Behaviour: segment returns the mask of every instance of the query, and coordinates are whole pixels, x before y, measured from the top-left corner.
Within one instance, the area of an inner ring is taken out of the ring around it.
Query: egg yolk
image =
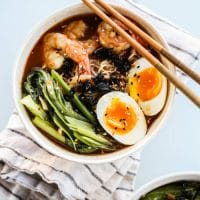
[[[128,133],[129,132],[133,129],[136,124],[137,120],[137,117],[132,107],[126,103],[123,102],[118,98],[117,97],[112,99],[111,103],[107,108],[104,114],[104,124],[110,129],[113,134],[119,134],[119,135]]]
[[[152,99],[158,95],[161,90],[162,86],[162,79],[161,75],[159,71],[153,67],[151,67],[143,70],[139,73],[134,76],[129,78],[129,84],[130,96],[137,100],[138,99],[140,99],[142,101],[147,101]]]

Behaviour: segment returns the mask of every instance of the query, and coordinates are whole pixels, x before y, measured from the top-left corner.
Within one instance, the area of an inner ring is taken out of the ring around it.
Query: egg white
[[[115,139],[119,142],[126,145],[132,145],[136,143],[143,138],[144,138],[145,134],[146,134],[147,128],[146,120],[142,111],[134,99],[132,98],[126,93],[114,91],[115,92],[110,92],[106,94],[100,98],[97,104],[96,113],[97,113],[97,117],[101,125],[108,134],[109,134]],[[119,98],[121,102],[123,102],[129,105],[134,111],[137,117],[137,121],[135,125],[132,130],[127,133],[123,134],[116,134],[118,133],[113,134],[111,129],[105,125],[104,121],[104,117],[106,110],[110,105],[112,101],[113,98]]]
[[[145,101],[141,101],[138,97],[137,101],[139,105],[143,111],[146,116],[153,116],[159,113],[162,109],[164,105],[166,100],[167,90],[167,81],[165,77],[161,74],[162,80],[162,86],[160,91],[157,96],[156,96],[150,100]],[[152,64],[148,62],[145,58],[140,58],[135,62],[129,72],[129,75],[127,76],[131,77],[135,75],[133,74],[137,74],[139,73],[143,70],[148,68],[152,68],[153,66]],[[139,68],[137,67],[138,65],[139,67]]]

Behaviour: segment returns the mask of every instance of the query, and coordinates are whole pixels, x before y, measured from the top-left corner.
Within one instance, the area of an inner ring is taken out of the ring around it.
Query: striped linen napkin
[[[8,199],[37,199],[41,200],[46,199],[54,199],[58,200],[63,199],[88,199],[101,200],[114,199],[118,200],[125,199],[131,199],[133,192],[133,182],[135,179],[140,160],[140,152],[117,161],[110,163],[95,165],[80,164],[62,159],[51,154],[39,146],[31,137],[23,125],[17,113],[18,112],[14,112],[11,117],[6,128],[0,134],[0,192],[5,194]],[[130,0],[112,1],[112,3],[121,4],[139,14],[156,27],[167,40],[173,53],[189,65],[193,66],[195,62],[199,60],[200,48],[200,41],[181,29],[138,4]],[[185,77],[184,73],[180,73],[181,78]]]

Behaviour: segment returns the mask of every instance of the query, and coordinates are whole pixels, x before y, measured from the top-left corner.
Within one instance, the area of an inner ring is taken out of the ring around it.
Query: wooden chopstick
[[[128,41],[135,50],[143,56],[153,65],[172,83],[181,91],[195,104],[200,108],[200,97],[195,94],[192,90],[183,83],[169,70],[156,58],[141,45],[135,40],[127,33],[113,21],[102,11],[93,3],[92,3],[88,0],[82,0],[88,7],[96,13],[99,17],[110,25],[123,37]]]
[[[195,81],[199,84],[200,84],[200,75],[194,71],[184,63],[180,60],[177,58],[160,44],[150,36],[137,26],[128,19],[122,15],[112,7],[104,1],[102,0],[95,0],[98,4],[111,14],[117,19],[124,23],[127,27],[129,27],[132,31],[138,35],[151,46],[151,47],[164,56],[176,66],[179,68],[189,76]]]

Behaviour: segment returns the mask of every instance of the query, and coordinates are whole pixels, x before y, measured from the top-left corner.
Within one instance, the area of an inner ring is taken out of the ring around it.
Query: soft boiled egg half
[[[146,133],[147,127],[145,118],[143,112],[133,98],[132,98],[126,93],[114,91],[115,92],[110,92],[106,94],[100,98],[97,104],[96,113],[97,113],[97,117],[101,125],[108,134],[109,134],[115,139],[119,142],[126,145],[132,145],[136,143],[144,137]]]
[[[151,64],[144,58],[139,58],[133,65],[129,72],[128,78],[128,82],[129,92],[131,97],[136,100],[146,116],[152,116],[158,114],[162,109],[165,103],[167,91],[167,81],[165,77]]]

